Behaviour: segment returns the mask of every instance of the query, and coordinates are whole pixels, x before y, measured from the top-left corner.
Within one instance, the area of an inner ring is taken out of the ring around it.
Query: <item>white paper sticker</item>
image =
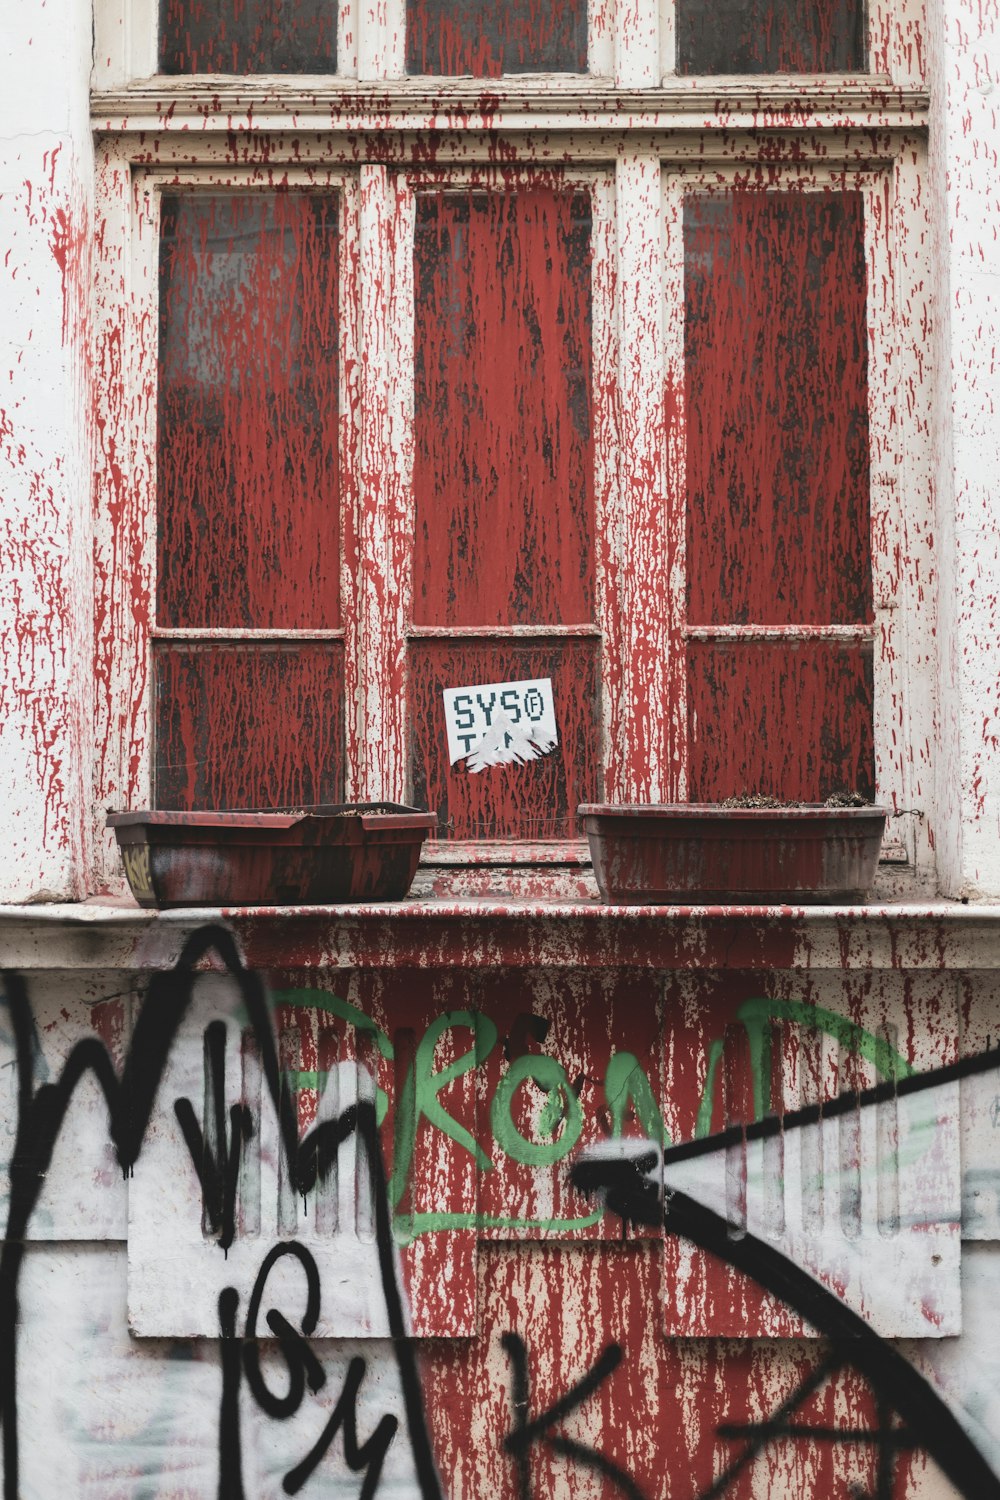
[[[443,693],[450,764],[467,759],[467,769],[475,773],[493,765],[524,763],[552,750],[558,743],[551,679],[546,678],[445,689]]]

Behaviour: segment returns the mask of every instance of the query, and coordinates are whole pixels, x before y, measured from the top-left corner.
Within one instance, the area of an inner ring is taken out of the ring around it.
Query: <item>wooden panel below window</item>
[[[410,783],[413,802],[437,810],[444,837],[459,839],[490,838],[547,839],[581,836],[575,809],[580,802],[600,799],[599,686],[599,640],[592,638],[525,644],[482,642],[414,642],[410,649],[408,716],[410,744]],[[527,763],[494,766],[475,774],[462,761],[449,766],[442,695],[445,688],[539,678],[552,679],[559,744],[553,751]]]
[[[859,643],[764,641],[726,643],[691,641],[687,648],[687,690],[690,756],[689,800],[706,803],[745,793],[770,795],[789,800],[819,801],[835,791],[856,790],[868,799],[874,798],[873,701],[872,645]]]
[[[343,648],[340,642],[292,647],[182,646],[161,641],[154,649],[155,724],[154,797],[157,808],[266,808],[342,801],[344,784]]]

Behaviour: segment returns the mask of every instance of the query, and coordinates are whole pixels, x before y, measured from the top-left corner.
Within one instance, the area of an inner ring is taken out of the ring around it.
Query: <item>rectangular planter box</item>
[[[107,824],[115,830],[132,893],[142,907],[332,904],[399,900],[406,895],[415,874],[423,841],[437,825],[437,815],[401,805],[380,803],[314,807],[284,812],[192,812],[143,810],[107,814]]]
[[[864,900],[873,882],[887,815],[885,808],[831,808],[822,805],[768,809],[697,804],[616,806],[587,803],[577,809],[587,832],[598,887],[605,901],[629,904],[753,904],[854,903]]]

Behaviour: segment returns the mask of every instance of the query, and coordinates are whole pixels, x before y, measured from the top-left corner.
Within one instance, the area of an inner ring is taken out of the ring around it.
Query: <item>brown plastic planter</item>
[[[400,805],[382,803],[316,807],[283,812],[212,812],[144,811],[108,813],[107,824],[115,829],[130,887],[140,906],[152,907],[328,904],[399,900],[406,895],[414,877],[424,839],[437,825],[437,815]]]
[[[733,809],[704,804],[611,806],[582,804],[577,811],[586,829],[598,887],[605,901],[629,904],[783,904],[856,902],[864,900],[873,882],[887,814],[881,807],[831,808],[820,805],[771,809]]]

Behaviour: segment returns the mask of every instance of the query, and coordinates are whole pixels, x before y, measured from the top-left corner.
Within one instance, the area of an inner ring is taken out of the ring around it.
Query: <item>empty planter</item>
[[[396,804],[379,803],[312,807],[283,812],[143,811],[108,813],[107,824],[114,828],[132,893],[142,907],[329,904],[399,900],[406,895],[415,874],[423,841],[438,823],[435,814]]]
[[[761,904],[841,903],[863,901],[873,883],[887,815],[885,809],[874,807],[829,807],[822,805],[769,808],[730,808],[714,804],[624,805],[585,804],[577,809],[587,832],[597,885],[606,902],[637,904]]]

